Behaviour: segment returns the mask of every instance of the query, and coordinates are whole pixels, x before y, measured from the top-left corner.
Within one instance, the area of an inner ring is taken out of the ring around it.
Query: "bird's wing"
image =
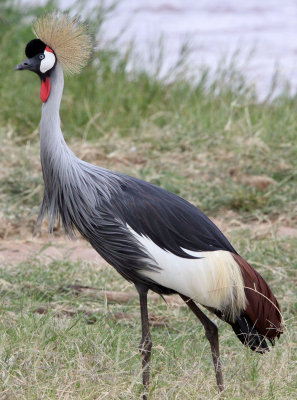
[[[226,250],[235,254],[237,253],[227,239],[212,221],[197,208],[185,200],[159,187],[144,181],[129,177],[125,177],[121,186],[121,192],[113,201],[116,213],[121,219],[126,224],[138,234],[149,238],[158,246],[178,256],[185,258],[194,258],[188,253],[182,250],[185,249],[195,252],[202,251]]]

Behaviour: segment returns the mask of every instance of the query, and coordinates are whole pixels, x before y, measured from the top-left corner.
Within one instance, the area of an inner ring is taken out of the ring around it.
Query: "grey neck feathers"
[[[72,164],[76,164],[77,160],[66,144],[61,129],[59,111],[63,92],[64,82],[63,70],[61,66],[58,62],[50,77],[51,89],[48,100],[42,106],[42,112],[40,124],[40,154],[43,174],[44,186],[44,196],[37,223],[40,224],[47,213],[48,219],[49,231],[52,232],[55,224],[55,220],[63,213],[61,201],[63,197],[63,182],[68,182],[69,169]]]
[[[71,235],[76,228],[83,234],[90,229],[94,217],[103,201],[110,200],[111,196],[120,186],[120,175],[96,166],[87,163],[77,158],[66,144],[61,129],[59,111],[63,91],[64,81],[62,66],[58,63],[50,76],[51,90],[47,102],[42,105],[42,113],[40,125],[40,152],[44,183],[44,195],[37,223],[39,225],[47,213],[48,219],[49,232],[53,231],[56,219],[62,222],[66,233]]]
[[[42,114],[40,124],[40,146],[41,160],[43,168],[47,168],[48,163],[56,165],[59,169],[63,167],[64,157],[66,154],[75,157],[66,144],[61,129],[59,112],[62,96],[64,84],[64,80],[63,71],[61,65],[58,63],[55,68],[50,77],[51,89],[48,100],[42,106]]]

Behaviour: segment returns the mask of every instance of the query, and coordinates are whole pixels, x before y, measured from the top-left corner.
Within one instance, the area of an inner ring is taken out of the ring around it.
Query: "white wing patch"
[[[44,73],[50,70],[54,65],[56,60],[55,55],[51,52],[45,50],[44,52],[45,58],[41,61],[40,66],[40,70],[43,74]]]
[[[137,234],[133,229],[128,226],[128,228],[131,233],[144,249],[155,261],[160,270],[156,271],[146,270],[141,272],[144,276],[148,277],[157,283],[165,287],[170,288],[194,300],[203,305],[223,311],[227,308],[231,318],[234,319],[245,308],[246,300],[242,275],[239,267],[230,252],[221,250],[209,252],[194,252],[186,249],[182,249],[188,254],[200,258],[194,259],[190,259],[179,257],[168,251],[162,249],[158,246],[148,237]]]

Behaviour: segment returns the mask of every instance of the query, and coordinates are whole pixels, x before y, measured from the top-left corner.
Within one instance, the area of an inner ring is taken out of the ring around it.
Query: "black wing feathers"
[[[185,258],[194,258],[180,249],[183,248],[194,251],[205,251],[226,250],[231,252],[237,254],[234,249],[226,238],[216,226],[198,209],[188,202],[178,196],[150,183],[126,176],[126,181],[118,198],[113,205],[117,210],[119,216],[123,218],[123,222],[127,224],[137,233],[148,237],[161,248],[169,251],[178,256]]]

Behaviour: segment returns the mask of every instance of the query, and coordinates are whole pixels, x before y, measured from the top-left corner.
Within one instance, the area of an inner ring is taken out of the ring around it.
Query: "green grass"
[[[84,141],[102,151],[102,157],[90,161],[150,180],[190,200],[209,214],[214,215],[226,209],[232,209],[252,217],[284,213],[288,215],[288,219],[296,219],[297,187],[297,142],[296,135],[297,119],[296,112],[297,98],[284,94],[269,102],[257,103],[252,88],[248,86],[234,65],[219,67],[216,74],[210,79],[207,69],[192,71],[193,79],[186,79],[181,71],[174,77],[174,70],[169,80],[161,79],[138,68],[128,72],[134,54],[120,55],[112,44],[108,49],[101,46],[99,36],[99,44],[92,61],[80,76],[67,77],[61,111],[63,130],[70,145]],[[16,72],[12,68],[24,58],[24,45],[33,37],[28,19],[45,11],[41,9],[22,11],[12,10],[2,1],[4,12],[0,29],[0,48],[2,56],[0,75],[0,134],[2,141],[17,144],[20,155],[10,171],[10,159],[7,168],[1,173],[0,182],[4,189],[0,201],[6,214],[11,214],[11,210],[6,210],[6,204],[10,207],[22,197],[34,192],[22,205],[35,208],[41,199],[41,177],[39,172],[32,177],[32,169],[26,167],[32,162],[33,150],[28,160],[25,149],[34,146],[34,155],[37,160],[38,126],[40,115],[39,83],[37,76],[28,72]],[[264,175],[274,179],[275,185],[268,188],[266,192],[243,184],[238,176]],[[93,13],[92,30],[102,22],[101,14]],[[111,161],[114,154],[123,161],[122,166]],[[14,218],[29,217],[16,209]],[[12,156],[2,147],[4,161]],[[133,162],[136,158],[141,159],[141,164]]]
[[[198,206],[211,217],[219,218],[228,228],[228,234],[235,248],[256,267],[269,283],[280,302],[287,327],[282,339],[269,354],[261,357],[244,348],[227,326],[218,321],[226,390],[223,399],[292,400],[296,389],[296,353],[294,333],[296,326],[296,238],[286,239],[256,231],[261,223],[271,224],[273,230],[277,225],[296,228],[297,216],[297,96],[289,97],[285,92],[273,100],[257,103],[253,90],[234,66],[219,66],[216,74],[211,79],[207,70],[192,71],[193,79],[187,79],[180,69],[168,79],[158,79],[157,74],[130,68],[134,52],[120,55],[114,44],[104,47],[99,44],[92,61],[81,75],[66,78],[61,113],[63,131],[70,146],[77,155],[90,162],[146,179],[180,195]],[[1,318],[0,323],[0,399],[137,399],[141,392],[140,359],[137,348],[140,337],[139,306],[137,300],[118,305],[60,289],[76,283],[111,290],[133,290],[109,266],[98,272],[96,265],[66,260],[47,264],[37,257],[30,262],[6,265],[0,269]],[[37,76],[28,72],[14,72],[13,67],[24,59],[24,47],[32,37],[30,20],[44,12],[43,8],[20,10],[7,1],[0,0],[0,136],[1,140],[0,201],[1,238],[24,239],[31,236],[43,190],[39,153],[38,125],[40,116],[39,84]],[[166,317],[166,326],[152,328],[153,344],[151,399],[218,399],[209,348],[200,325],[185,307],[168,307],[161,302],[157,304],[150,302],[150,313]],[[258,189],[251,179],[258,175],[273,179],[273,184]],[[91,29],[98,30],[102,20],[102,11],[92,16]],[[120,311],[133,315],[132,319],[115,320],[113,314]],[[49,313],[39,315],[35,310],[48,304]],[[54,8],[52,2],[45,9]]]
[[[2,398],[17,399],[58,398],[83,399],[137,399],[141,392],[140,359],[137,348],[141,335],[138,301],[134,300],[126,304],[114,304],[86,295],[78,296],[69,290],[63,290],[67,285],[78,284],[116,291],[132,291],[131,287],[108,265],[98,272],[96,264],[86,264],[82,262],[56,261],[46,264],[38,257],[29,262],[2,267],[0,271],[1,281],[1,295],[0,349],[1,370],[0,385]],[[281,300],[283,315],[287,323],[285,333],[270,353],[263,356],[255,354],[244,348],[227,325],[217,320],[220,330],[220,340],[226,389],[223,399],[293,399],[296,386],[294,345],[296,338],[296,325],[292,319],[293,310],[296,306],[295,289],[292,272],[297,267],[293,243],[288,252],[288,241],[263,239],[256,244],[247,237],[243,240],[241,235],[233,233],[233,243],[240,249],[246,249],[243,254],[257,263],[257,268],[275,289],[275,294]],[[200,324],[186,307],[168,307],[160,300],[158,304],[150,302],[149,307],[150,313],[165,318],[166,326],[152,328],[153,343],[151,399],[194,399],[217,398],[215,380],[209,347]],[[125,319],[115,320],[113,314],[120,311],[133,316],[132,320]],[[41,315],[35,311],[46,304],[48,308],[48,313]],[[73,316],[64,315],[68,310],[76,311]],[[265,266],[273,267],[273,272]]]

